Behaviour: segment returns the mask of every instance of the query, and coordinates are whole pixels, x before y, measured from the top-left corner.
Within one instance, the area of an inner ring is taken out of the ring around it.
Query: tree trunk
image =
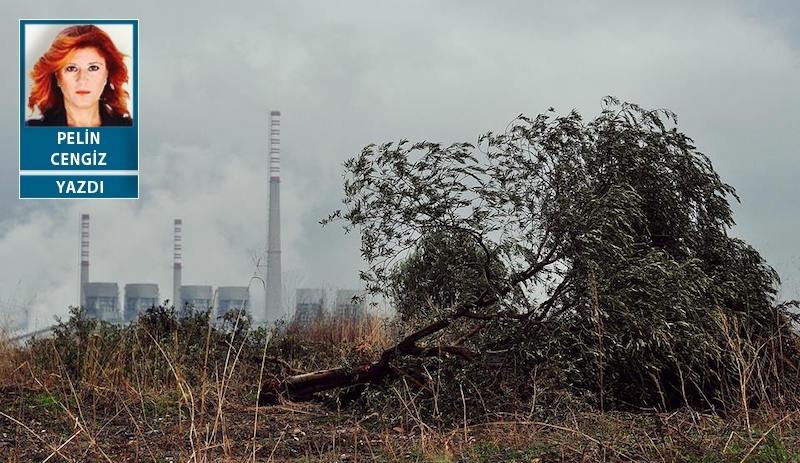
[[[259,396],[259,403],[263,405],[273,405],[279,403],[282,397],[294,401],[310,401],[316,393],[334,389],[370,384],[379,384],[392,372],[391,362],[399,357],[410,355],[422,357],[454,355],[470,361],[475,355],[468,349],[461,346],[447,346],[420,348],[417,342],[448,327],[456,320],[470,314],[470,309],[490,306],[498,301],[498,295],[483,294],[476,303],[465,304],[455,308],[450,315],[436,321],[405,337],[397,344],[383,351],[378,361],[353,368],[337,368],[290,376],[282,380],[265,384]],[[516,283],[530,277],[538,266],[534,266],[512,278],[512,282]],[[498,294],[502,295],[508,292],[510,284]]]

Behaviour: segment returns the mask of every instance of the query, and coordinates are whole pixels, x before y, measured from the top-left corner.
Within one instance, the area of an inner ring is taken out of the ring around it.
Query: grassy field
[[[323,395],[318,402],[258,406],[256,398],[261,385],[282,374],[362,361],[387,345],[391,326],[374,318],[357,324],[323,321],[307,329],[291,327],[280,336],[233,322],[226,329],[211,328],[201,316],[185,320],[154,316],[126,329],[72,320],[51,337],[17,347],[0,340],[0,462],[66,461],[71,462],[233,462],[276,461],[339,462],[373,461],[466,462],[608,461],[787,462],[800,461],[800,415],[794,410],[760,409],[722,416],[682,408],[668,413],[651,410],[601,413],[558,391],[547,396],[547,408],[533,400],[526,402],[509,401],[504,410],[480,408],[462,397],[458,419],[442,419],[432,410],[425,391],[409,381],[396,381],[375,395],[392,399],[341,406],[334,395]]]

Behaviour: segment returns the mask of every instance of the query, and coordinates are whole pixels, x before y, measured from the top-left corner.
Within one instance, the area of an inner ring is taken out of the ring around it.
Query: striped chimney
[[[80,219],[80,274],[79,297],[79,307],[86,307],[85,285],[89,282],[89,249],[90,245],[89,238],[89,214],[81,214]]]
[[[269,194],[267,226],[267,267],[266,271],[265,320],[270,322],[283,317],[282,302],[281,256],[280,241],[280,111],[271,111],[269,118],[269,137],[268,141],[269,153],[269,182],[268,190]]]

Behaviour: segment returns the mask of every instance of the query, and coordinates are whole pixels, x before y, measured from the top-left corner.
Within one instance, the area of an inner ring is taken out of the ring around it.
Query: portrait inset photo
[[[132,24],[24,24],[24,55],[25,127],[84,127],[132,126],[135,115],[133,103],[134,56],[134,28]]]

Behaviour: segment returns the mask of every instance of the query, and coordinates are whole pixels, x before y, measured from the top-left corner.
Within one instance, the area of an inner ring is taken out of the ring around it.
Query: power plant
[[[281,268],[280,173],[281,144],[280,133],[281,128],[280,111],[271,111],[268,118],[267,195],[266,245],[262,262],[267,261],[262,275],[265,289],[263,311],[252,308],[249,286],[217,286],[216,291],[212,285],[183,285],[183,242],[184,224],[181,218],[174,219],[172,231],[172,262],[173,276],[171,296],[174,307],[180,311],[201,311],[212,310],[215,318],[223,317],[232,310],[240,309],[257,316],[255,321],[269,323],[289,317],[288,307],[284,307]],[[112,323],[129,323],[149,308],[160,304],[162,300],[158,284],[137,282],[124,284],[124,295],[121,299],[118,282],[90,281],[90,214],[80,214],[80,232],[78,305],[84,308],[88,316]],[[295,293],[294,322],[308,324],[328,313],[337,318],[360,319],[366,314],[366,307],[357,290],[335,290],[333,299],[327,296],[327,290],[316,288],[298,288]],[[26,330],[29,318],[29,308],[0,300],[0,310],[13,315],[5,324],[13,329]],[[35,333],[47,333],[52,327],[37,329]],[[333,305],[328,308],[328,301],[333,301]]]
[[[129,283],[124,285],[124,297],[120,303],[119,286],[116,282],[99,282],[90,280],[90,214],[80,214],[80,277],[78,293],[78,304],[85,309],[89,316],[112,323],[129,323],[146,310],[161,303],[158,285],[153,283]],[[281,240],[280,201],[281,111],[270,111],[268,121],[267,217],[265,254],[266,268],[262,275],[265,289],[263,312],[259,311],[256,320],[270,323],[287,317],[289,311],[284,307],[281,268]],[[172,234],[172,302],[177,310],[213,311],[216,318],[223,316],[231,310],[242,309],[254,316],[254,310],[251,305],[249,286],[218,286],[215,291],[212,285],[183,285],[183,242],[184,224],[182,218],[176,218],[173,223]],[[357,298],[358,290],[336,290],[333,307],[327,308],[326,304],[329,300],[324,289],[300,288],[296,293],[295,321],[302,323],[308,323],[330,311],[333,316],[357,319],[365,315],[365,305]]]
[[[89,214],[81,214],[80,281],[79,292],[82,305],[90,317],[113,323],[130,322],[150,307],[157,306],[160,302],[158,285],[153,283],[133,283],[125,285],[124,306],[120,312],[119,291],[117,283],[111,282],[90,282],[88,274],[89,262]],[[173,298],[175,309],[202,311],[216,308],[216,316],[222,316],[229,311],[235,309],[250,310],[249,288],[242,286],[223,286],[218,288],[216,296],[211,285],[182,285],[182,219],[175,219],[173,231]]]
[[[89,265],[89,214],[81,214],[80,276],[79,295],[81,302],[80,306],[85,308],[90,317],[113,323],[129,323],[148,308],[159,305],[160,301],[158,285],[153,283],[131,283],[125,285],[124,306],[120,312],[119,291],[117,283],[109,282],[90,282],[88,273]],[[239,286],[223,286],[218,288],[216,296],[211,285],[182,285],[182,278],[182,244],[183,224],[182,219],[175,219],[173,225],[173,298],[175,309],[182,310],[204,311],[215,308],[217,318],[234,309],[250,310],[249,287]]]
[[[149,307],[160,304],[158,285],[150,283],[133,283],[125,285],[124,308],[120,309],[117,283],[102,283],[90,282],[89,269],[90,228],[88,214],[82,214],[80,224],[80,264],[79,305],[85,308],[90,316],[111,322],[129,322]],[[265,302],[263,319],[268,322],[274,321],[284,316],[285,311],[282,307],[281,253],[280,242],[280,111],[270,111],[268,123],[268,195],[265,286]],[[241,309],[252,312],[249,289],[245,286],[220,286],[215,293],[211,285],[183,285],[183,219],[175,218],[173,224],[173,272],[172,303],[177,309],[203,311],[215,308],[217,318],[234,309]]]

